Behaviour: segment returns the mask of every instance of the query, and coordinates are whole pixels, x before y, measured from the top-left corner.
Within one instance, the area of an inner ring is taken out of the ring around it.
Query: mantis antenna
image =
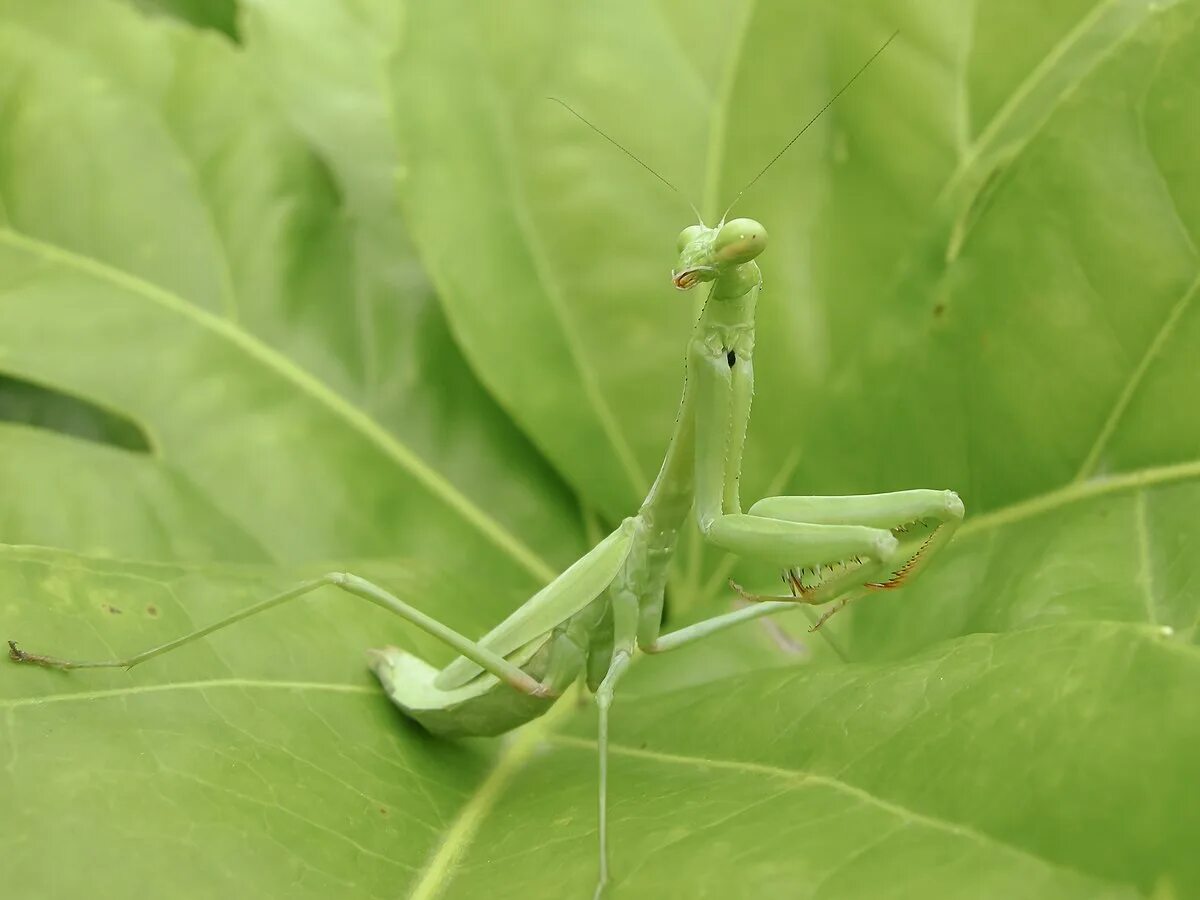
[[[674,185],[638,157],[630,150],[610,136],[564,101],[556,97],[548,96],[547,99],[559,104],[591,129],[613,145],[685,200],[695,214],[699,223],[703,224],[702,217],[693,203]]]
[[[895,30],[883,43],[850,78],[799,130],[744,187],[740,190],[722,216],[721,220],[722,224],[729,213],[746,191],[753,186],[834,103],[863,73],[899,34],[899,30]]]

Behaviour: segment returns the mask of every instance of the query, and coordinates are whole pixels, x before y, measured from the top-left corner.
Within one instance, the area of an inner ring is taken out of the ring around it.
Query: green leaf
[[[293,4],[254,0],[245,4],[246,56],[291,120],[328,165],[341,190],[345,214],[353,226],[354,257],[360,289],[372,303],[365,328],[406,364],[391,365],[387,354],[375,360],[372,369],[388,425],[408,435],[427,458],[437,460],[474,493],[495,497],[495,514],[537,537],[536,546],[562,547],[564,497],[549,488],[552,477],[503,413],[484,395],[452,337],[421,270],[400,214],[395,181],[399,167],[386,76],[387,60],[403,27],[397,5],[377,0],[363,4]],[[474,447],[484,442],[490,454],[481,460]],[[571,560],[560,553],[553,556],[564,567]],[[530,484],[547,486],[530,492]],[[552,504],[557,514],[545,515]]]
[[[72,548],[99,557],[247,562],[269,561],[268,551],[184,476],[144,454],[129,453],[35,428],[0,424],[0,492],[7,500],[0,509],[0,531],[11,543]]]
[[[745,498],[769,492],[831,494],[926,486],[957,488],[975,515],[1106,474],[1194,460],[1195,423],[1170,414],[1178,396],[1193,384],[1200,196],[1180,115],[1196,102],[1197,4],[1189,2],[1060,3],[1052,14],[1031,7],[874,4],[871,8],[738,3],[711,17],[670,4],[568,5],[531,2],[517,12],[446,3],[413,7],[408,26],[425,37],[397,53],[394,81],[407,176],[402,185],[413,230],[464,348],[488,385],[585,496],[612,516],[630,507],[653,470],[669,431],[680,374],[680,347],[693,307],[668,288],[674,236],[690,219],[682,200],[544,96],[559,95],[667,176],[712,220],[896,28],[897,40],[739,203],[735,212],[760,218],[770,231],[758,328],[755,407],[742,483]],[[725,583],[710,567],[703,592],[711,598]],[[471,267],[451,263],[463,245],[471,247]],[[512,366],[508,349],[519,344],[528,365]],[[498,306],[496,294],[523,300]]]
[[[1153,888],[1189,897],[1200,885],[1193,845],[1200,819],[1183,786],[1200,776],[1193,748],[1200,737],[1200,716],[1192,700],[1200,665],[1196,652],[1145,627],[1097,622],[965,638],[900,663],[759,672],[653,697],[622,695],[614,709],[611,811],[618,896],[741,896],[1134,897]],[[595,874],[594,764],[590,709],[571,717],[582,724],[556,737],[537,724],[489,765],[493,744],[436,741],[394,713],[364,675],[357,649],[385,635],[436,659],[447,658],[425,639],[414,644],[381,613],[346,616],[353,602],[328,590],[127,673],[6,669],[0,685],[7,737],[0,745],[0,779],[7,802],[6,875],[55,897],[88,889],[94,896],[124,896],[136,890],[198,896],[225,889],[269,895],[284,883],[294,895],[586,897]],[[46,551],[10,549],[0,553],[1,595],[22,601],[4,625],[36,650],[52,647],[94,657],[134,650],[235,610],[290,583],[288,573],[95,561]],[[366,571],[401,595],[416,600],[444,574],[416,560]],[[57,864],[64,847],[75,847],[88,866]]]
[[[685,204],[545,96],[560,96],[603,124],[621,122],[617,140],[639,137],[634,150],[655,165],[669,161],[671,177],[679,177],[681,152],[703,143],[705,85],[672,35],[666,15],[654,5],[624,4],[621,9],[526,2],[502,9],[461,4],[413,5],[406,21],[408,30],[423,37],[397,52],[391,74],[404,174],[400,188],[411,229],[463,349],[486,382],[543,450],[597,508],[613,519],[627,513],[644,495],[664,450],[678,398],[690,307],[670,286],[669,273],[675,237],[687,221]],[[684,153],[683,173],[696,169]]]
[[[274,559],[299,560],[425,551],[471,563],[527,590],[554,571],[542,558],[568,559],[577,548],[574,503],[465,371],[402,243],[388,268],[360,255],[360,228],[347,219],[329,172],[288,127],[235,49],[221,37],[144,19],[119,4],[6,4],[0,27],[0,93],[4,106],[5,153],[0,158],[0,286],[6,329],[0,360],[4,371],[91,401],[132,419],[154,440],[155,464],[183,476]]]
[[[149,13],[155,13],[172,16],[197,26],[214,29],[236,39],[238,35],[237,16],[238,9],[236,0],[132,0],[133,4]]]
[[[149,437],[135,423],[80,398],[12,377],[0,375],[0,421],[31,426],[138,453],[151,453]]]
[[[213,891],[270,896],[286,884],[297,895],[385,896],[413,878],[488,767],[489,750],[435,741],[394,712],[365,669],[363,649],[389,640],[435,658],[448,655],[428,641],[414,645],[392,619],[330,591],[239,627],[222,641],[196,643],[142,669],[68,674],[6,664],[0,684],[4,714],[3,791],[8,811],[3,828],[5,875],[45,896],[211,895]],[[300,574],[244,568],[198,568],[92,560],[47,550],[5,547],[0,556],[5,635],[94,657],[143,648],[245,607],[293,583]],[[415,562],[365,568],[376,578],[409,598],[427,597],[431,589],[469,589],[469,583]]]
[[[238,35],[238,0],[130,0],[133,5],[148,13],[174,17],[202,28],[209,28],[215,31],[221,31],[235,40]]]
[[[1179,634],[1182,640],[1195,644],[1200,613],[1200,597],[1195,588],[1200,576],[1195,509],[1200,500],[1200,464],[1191,463],[1145,469],[1122,476],[1081,483],[978,517],[966,525],[946,558],[897,596],[862,600],[849,629],[849,650],[858,658],[900,658],[932,641],[961,634],[1012,630],[1071,620],[1102,619],[1161,626]]]
[[[1200,884],[1193,840],[1200,831],[1200,811],[1180,786],[1195,782],[1200,764],[1190,748],[1200,735],[1200,717],[1193,699],[1200,663],[1196,650],[1145,626],[1087,622],[1003,635],[979,635],[940,645],[901,663],[758,673],[724,680],[715,688],[693,689],[616,708],[617,778],[651,785],[614,810],[614,841],[631,849],[626,866],[667,892],[670,873],[692,877],[695,893],[710,872],[721,886],[717,896],[764,896],[784,882],[796,887],[788,896],[1035,896],[1102,895],[1099,885],[1076,879],[1082,874],[1110,884],[1114,896],[1158,889],[1166,896],[1193,896]],[[677,817],[651,840],[638,840],[638,831],[661,828],[660,806],[679,803]],[[481,833],[479,846],[498,849]],[[693,782],[694,794],[676,794]],[[666,853],[654,852],[665,836]]]

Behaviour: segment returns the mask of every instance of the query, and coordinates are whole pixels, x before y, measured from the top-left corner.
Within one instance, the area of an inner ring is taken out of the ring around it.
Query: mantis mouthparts
[[[700,273],[713,271],[713,267],[704,266],[687,269],[677,273],[672,270],[672,281],[675,287],[680,290],[687,290],[691,288],[698,282]]]

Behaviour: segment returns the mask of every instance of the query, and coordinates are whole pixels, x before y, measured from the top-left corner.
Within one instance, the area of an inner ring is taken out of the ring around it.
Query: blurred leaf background
[[[1185,0],[1034,3],[533,2],[0,0],[0,635],[47,652],[102,658],[166,640],[331,566],[363,573],[467,633],[485,631],[638,504],[661,460],[680,389],[684,340],[700,298],[675,293],[667,276],[688,205],[547,100],[562,97],[665,175],[710,220],[896,28],[889,50],[735,207],[769,228],[743,496],[955,487],[970,511],[960,537],[914,586],[852,606],[813,639],[802,618],[747,629],[636,667],[615,708],[611,829],[617,897],[1198,897],[1198,779],[1200,421],[1189,398],[1200,392],[1200,172],[1194,164],[1200,94],[1200,2]],[[129,673],[4,669],[0,681],[0,872],[39,896],[589,897],[596,869],[592,711],[570,703],[504,741],[438,742],[393,712],[364,671],[362,649],[394,642],[442,663],[446,649],[332,593],[262,617]],[[669,588],[672,626],[729,608],[728,575],[768,587],[775,575],[708,552],[689,532]]]

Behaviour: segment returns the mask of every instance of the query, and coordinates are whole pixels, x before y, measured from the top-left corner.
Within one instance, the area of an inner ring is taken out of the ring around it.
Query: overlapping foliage
[[[1189,145],[1200,94],[1200,3],[1178,2],[942,3],[510,3],[246,0],[233,4],[4,1],[0,3],[0,359],[8,422],[0,425],[0,633],[35,648],[99,658],[167,639],[333,565],[367,574],[464,631],[479,633],[580,552],[597,525],[629,513],[652,477],[672,423],[692,305],[665,277],[688,206],[544,97],[562,96],[661,171],[711,219],[894,28],[901,34],[868,73],[736,206],[769,227],[744,496],[955,486],[971,511],[961,536],[916,585],[851,607],[816,640],[785,620],[791,639],[757,628],[637,667],[615,709],[611,823],[618,897],[1188,897],[1200,892],[1200,812],[1186,789],[1197,782],[1200,421],[1187,406],[1200,378],[1200,180]],[[595,873],[594,755],[590,711],[568,705],[508,742],[437,742],[390,710],[363,670],[362,648],[397,642],[444,661],[445,649],[332,593],[270,614],[129,673],[0,670],[0,794],[7,799],[0,849],[6,880],[43,895],[587,897]],[[670,588],[675,622],[724,609],[730,564],[688,537]],[[53,430],[82,412],[54,397],[84,400],[101,426]],[[746,566],[737,577],[764,584],[772,575]]]

